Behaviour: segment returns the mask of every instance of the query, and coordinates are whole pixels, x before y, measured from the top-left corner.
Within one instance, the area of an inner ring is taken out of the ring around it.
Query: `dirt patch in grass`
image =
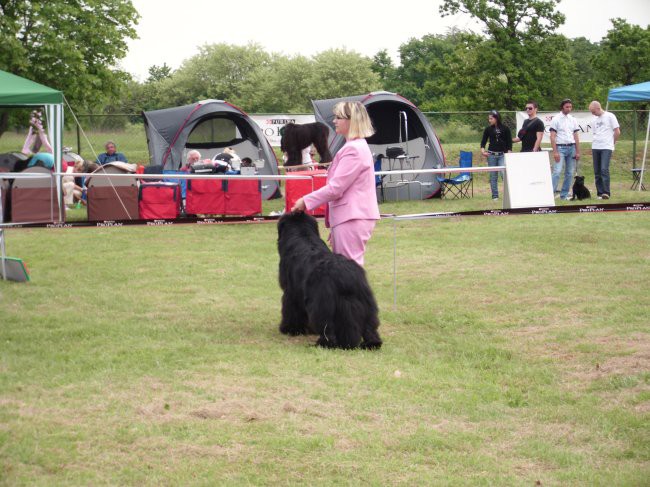
[[[560,374],[560,381],[564,387],[573,391],[591,391],[598,395],[607,409],[620,408],[642,415],[650,412],[650,401],[639,400],[640,395],[649,391],[650,387],[643,375],[650,372],[650,335],[645,333],[636,333],[623,336],[611,334],[587,337],[574,341],[560,343],[553,341],[552,336],[562,332],[567,326],[552,325],[552,326],[532,326],[513,330],[509,333],[517,343],[521,343],[521,350],[533,357],[550,360],[555,364]]]
[[[544,359],[551,359],[569,369],[569,376],[578,381],[590,382],[608,375],[634,375],[650,370],[650,334],[638,333],[624,336],[612,335],[584,338],[577,341],[562,343],[555,342],[551,336],[573,327],[565,321],[562,325],[556,324],[545,326],[534,325],[510,330],[508,334],[521,344],[525,353]]]
[[[587,366],[583,366],[572,374],[574,378],[580,381],[592,381],[615,375],[626,376],[636,375],[650,370],[650,335],[638,333],[631,336],[622,337],[618,336],[604,336],[590,339],[575,345],[596,345],[602,349],[602,354],[610,355]]]
[[[137,414],[149,421],[158,422],[181,421],[188,419],[210,421],[223,421],[235,423],[282,420],[292,415],[310,417],[309,422],[319,417],[327,420],[333,416],[344,417],[347,413],[343,403],[335,399],[317,399],[310,397],[311,393],[326,387],[315,380],[312,388],[303,381],[300,387],[279,387],[269,391],[267,383],[262,389],[267,392],[261,395],[255,384],[246,385],[240,384],[238,378],[193,377],[184,381],[184,390],[173,390],[157,381],[145,380],[148,385],[141,384],[123,391],[119,394],[134,407]]]
[[[605,435],[594,441],[594,432],[590,427],[573,421],[563,422],[542,422],[522,416],[517,418],[509,418],[509,422],[485,422],[479,425],[481,431],[491,431],[495,432],[483,453],[498,462],[508,458],[514,472],[532,486],[539,479],[545,486],[555,471],[562,470],[563,455],[556,456],[552,453],[555,449],[560,452],[565,451],[572,456],[605,468],[612,461],[602,456],[602,448],[624,449],[624,442]],[[549,456],[538,453],[537,449],[545,450],[549,449]]]

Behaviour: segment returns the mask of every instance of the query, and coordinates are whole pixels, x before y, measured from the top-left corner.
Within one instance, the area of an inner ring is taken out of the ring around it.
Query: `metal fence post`
[[[633,118],[633,162],[633,169],[636,169],[636,152],[637,130],[637,109],[634,109]]]
[[[77,154],[81,156],[81,143],[80,132],[80,128],[79,124],[76,124],[76,128],[77,146]]]

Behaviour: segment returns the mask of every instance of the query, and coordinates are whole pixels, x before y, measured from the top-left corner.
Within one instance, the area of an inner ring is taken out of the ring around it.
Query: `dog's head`
[[[584,181],[585,177],[583,176],[575,176],[575,184],[582,185],[584,185]]]
[[[278,219],[278,240],[282,239],[284,235],[288,234],[315,235],[319,236],[318,224],[315,218],[303,212],[292,212],[286,213]]]

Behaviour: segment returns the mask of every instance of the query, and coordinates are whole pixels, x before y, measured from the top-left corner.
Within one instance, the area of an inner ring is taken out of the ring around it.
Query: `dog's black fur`
[[[576,199],[580,200],[592,198],[589,190],[584,184],[584,176],[575,176],[575,180],[572,189],[573,197],[572,195],[572,200],[576,200]]]
[[[287,123],[281,130],[282,135],[281,142],[281,151],[287,154],[286,166],[302,165],[302,156],[301,151],[312,144],[313,144],[319,154],[321,163],[328,163],[332,161],[332,157],[328,147],[328,135],[329,131],[328,126],[320,122],[301,124]]]
[[[357,263],[342,256],[332,253],[320,237],[316,220],[305,213],[289,213],[282,216],[278,223],[279,277],[280,285],[283,291],[282,304],[282,318],[279,328],[282,333],[290,335],[320,334],[317,344],[322,347],[350,349],[354,348],[377,349],[381,347],[382,341],[378,333],[378,308],[364,271]]]

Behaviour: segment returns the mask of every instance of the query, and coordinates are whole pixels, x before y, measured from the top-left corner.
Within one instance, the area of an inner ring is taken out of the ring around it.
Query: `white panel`
[[[505,153],[504,198],[504,209],[512,208],[543,207],[555,206],[551,175],[549,155],[547,151],[539,152],[513,153]]]

